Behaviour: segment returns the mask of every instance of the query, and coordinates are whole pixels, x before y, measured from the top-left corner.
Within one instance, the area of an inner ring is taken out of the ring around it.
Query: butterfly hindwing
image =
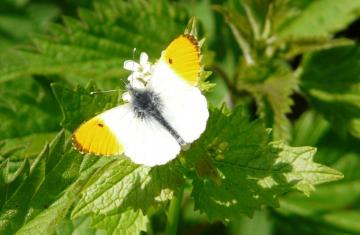
[[[180,150],[180,146],[173,136],[159,123],[151,117],[147,118],[141,118],[137,117],[130,104],[124,104],[104,112],[80,126],[74,133],[73,137],[73,141],[76,147],[80,150],[87,153],[91,153],[99,155],[117,155],[123,153],[130,158],[133,162],[150,166],[163,164],[176,157]],[[105,135],[101,135],[100,130],[111,130],[114,142],[109,142],[110,138]],[[109,151],[111,144],[115,142],[117,147],[123,151]],[[100,122],[104,127],[98,127]]]

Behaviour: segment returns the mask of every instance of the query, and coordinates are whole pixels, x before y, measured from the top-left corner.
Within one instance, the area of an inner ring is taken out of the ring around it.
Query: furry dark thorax
[[[164,117],[162,113],[163,113],[163,105],[160,96],[155,92],[147,88],[143,89],[138,89],[133,87],[129,85],[128,88],[129,93],[132,99],[131,103],[135,114],[137,118],[143,119],[147,119],[152,118],[154,119],[164,127],[176,140],[180,145],[185,145],[186,143],[178,133],[169,123]]]

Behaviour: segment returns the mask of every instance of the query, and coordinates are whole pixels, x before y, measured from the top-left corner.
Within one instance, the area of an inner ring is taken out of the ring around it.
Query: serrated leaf
[[[13,174],[21,165],[22,161],[27,158],[32,159],[36,157],[42,149],[44,145],[52,139],[61,128],[59,124],[60,118],[60,110],[52,93],[49,87],[49,80],[44,77],[36,77],[25,77],[20,80],[3,83],[0,87],[0,139],[4,145],[0,149],[0,162],[9,159],[9,175]]]
[[[64,195],[53,203],[50,207],[46,209],[41,211],[37,216],[33,218],[17,231],[16,234],[20,235],[35,234],[52,234],[55,230],[57,225],[64,219],[73,203],[77,198],[78,194],[81,192],[82,188],[86,183],[86,180],[79,180],[69,188]]]
[[[136,235],[141,233],[141,231],[146,231],[147,226],[148,222],[148,217],[142,214],[141,210],[134,211],[130,209],[120,214],[109,215],[107,216],[96,215],[92,217],[92,225],[96,228],[106,230],[108,235],[113,235],[117,234],[126,235]]]
[[[316,191],[311,194],[311,197],[306,197],[299,193],[289,193],[280,200],[280,207],[277,212],[288,217],[293,216],[295,219],[306,218],[307,221],[312,221],[309,224],[310,229],[314,229],[320,226],[335,227],[341,231],[347,231],[358,232],[355,221],[349,216],[345,215],[348,211],[349,214],[358,213],[356,209],[360,195],[359,185],[360,183],[360,175],[358,169],[360,166],[359,156],[360,150],[359,140],[349,138],[345,140],[340,138],[330,129],[329,124],[319,115],[312,111],[303,114],[296,125],[295,139],[297,144],[310,144],[318,146],[319,152],[315,155],[318,162],[324,163],[340,171],[344,174],[344,179],[340,181],[319,186]],[[336,219],[337,215],[343,215],[345,216],[341,218],[341,223],[337,223]]]
[[[246,214],[250,216],[263,205],[278,207],[278,197],[285,192],[295,189],[307,194],[314,189],[314,185],[330,181],[341,179],[342,175],[337,171],[313,162],[314,148],[308,147],[293,148],[277,142],[269,142],[269,134],[260,121],[250,122],[241,113],[241,108],[237,108],[229,115],[225,115],[220,111],[214,111],[209,121],[207,130],[186,155],[187,159],[196,166],[201,158],[208,156],[216,170],[220,179],[214,178],[212,174],[205,177],[201,175],[193,179],[193,195],[196,209],[206,213],[211,220],[219,219],[224,220],[235,219],[242,214]]]
[[[0,120],[1,124],[0,129],[0,140],[23,137],[39,133],[47,133],[60,130],[58,123],[60,110],[58,107],[49,87],[48,81],[44,78],[38,78],[36,79],[28,77],[20,80],[4,83],[0,86]]]
[[[63,115],[63,119],[61,125],[65,128],[72,131],[80,124],[90,118],[101,112],[111,108],[115,106],[119,103],[119,94],[121,91],[118,92],[93,94],[91,92],[99,91],[93,83],[89,83],[87,87],[83,88],[79,86],[73,90],[60,84],[52,84],[52,88],[58,102],[60,104]]]
[[[4,161],[1,166],[1,180],[0,191],[3,192],[0,196],[0,208],[3,208],[2,207],[8,198],[10,198],[13,194],[19,187],[24,180],[28,177],[30,170],[30,164],[28,159],[24,159],[24,160],[14,173],[11,176],[10,171],[10,161]]]
[[[267,61],[262,64],[245,69],[239,74],[238,89],[248,91],[255,99],[257,106],[257,112],[259,115],[265,122],[266,127],[273,128],[273,136],[275,140],[283,140],[288,141],[290,138],[290,123],[286,115],[291,112],[291,107],[293,103],[291,96],[299,83],[286,63],[277,61],[273,61],[271,65]]]
[[[318,36],[328,36],[344,28],[359,16],[360,4],[360,0],[345,0],[341,1],[325,0],[319,0],[315,1],[308,1],[300,8],[297,14],[284,22],[277,30],[278,37],[287,38],[298,38]]]
[[[309,196],[311,192],[315,190],[314,185],[325,183],[327,182],[339,180],[343,178],[343,174],[340,172],[324,165],[318,164],[313,161],[313,158],[316,152],[316,148],[310,147],[290,147],[283,144],[276,145],[275,143],[274,147],[282,152],[278,153],[279,157],[277,161],[282,164],[287,163],[292,168],[290,172],[284,174],[288,182],[296,182],[293,187],[302,192],[307,196]]]
[[[97,215],[105,215],[110,216],[115,214],[119,214],[125,211],[130,207],[134,210],[140,209],[145,212],[152,206],[171,199],[173,194],[177,192],[178,188],[183,182],[183,176],[173,167],[171,163],[164,166],[152,167],[154,168],[136,165],[129,160],[121,157],[119,160],[115,160],[106,165],[95,174],[90,182],[88,187],[82,194],[81,199],[71,214],[73,218],[90,213]]]
[[[81,20],[65,17],[64,22],[65,26],[56,25],[50,28],[51,36],[41,36],[34,38],[35,50],[29,50],[21,53],[18,65],[10,66],[0,69],[0,78],[1,82],[26,74],[60,74],[66,76],[83,77],[89,79],[99,79],[125,77],[126,73],[122,68],[123,62],[127,59],[132,58],[132,51],[134,47],[141,51],[145,51],[154,59],[159,57],[160,53],[171,39],[181,33],[183,27],[186,23],[186,17],[180,18],[177,13],[182,11],[163,1],[152,1],[137,0],[133,1],[105,1],[95,5],[95,11],[81,10],[79,13]]]
[[[31,167],[31,172],[29,176],[22,182],[13,194],[9,198],[5,198],[5,201],[0,211],[0,233],[7,234],[14,234],[21,226],[24,222],[27,213],[29,209],[29,205],[31,200],[31,196],[35,194],[38,188],[43,180],[45,176],[45,157],[48,152],[45,148],[44,151],[37,158]]]
[[[346,231],[359,232],[357,225],[358,224],[351,215],[358,214],[358,209],[349,209],[357,206],[360,195],[359,187],[360,183],[360,176],[356,170],[360,165],[359,158],[353,153],[344,154],[337,149],[328,151],[324,149],[324,153],[319,153],[331,157],[326,153],[331,151],[331,152],[338,156],[339,160],[333,166],[345,173],[344,174],[344,180],[330,184],[319,186],[315,192],[309,197],[305,197],[297,193],[292,193],[281,199],[281,206],[278,210],[279,213],[289,216],[298,216],[305,217],[316,223],[313,226],[314,228],[320,225],[334,226],[341,230]]]
[[[349,127],[352,120],[360,117],[360,70],[358,65],[360,57],[360,50],[358,45],[353,46],[342,47],[315,53],[308,57],[303,66],[303,72],[300,78],[302,91],[304,91],[309,99],[314,109],[323,115],[325,119],[332,123],[334,128],[344,135]]]
[[[35,159],[30,168],[30,172],[23,177],[19,177],[22,173],[17,174],[21,182],[11,181],[5,185],[6,191],[2,191],[5,196],[3,205],[0,211],[0,232],[3,234],[13,234],[21,228],[26,232],[35,228],[41,234],[47,233],[47,231],[53,231],[55,227],[66,214],[66,212],[72,204],[78,193],[75,193],[83,183],[79,182],[63,196],[63,192],[67,190],[69,186],[78,180],[82,172],[81,168],[84,158],[86,158],[70,149],[69,145],[65,145],[64,133],[62,131],[48,147],[47,144],[41,154]],[[85,173],[82,177],[89,178]],[[22,171],[26,171],[26,166]],[[90,174],[89,169],[86,173]]]

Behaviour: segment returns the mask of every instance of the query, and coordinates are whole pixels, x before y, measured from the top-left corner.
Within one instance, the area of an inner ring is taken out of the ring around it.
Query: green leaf
[[[269,219],[270,215],[268,210],[261,210],[263,211],[258,211],[254,213],[254,217],[250,218],[243,216],[234,221],[231,222],[229,227],[231,232],[230,234],[245,235],[253,234],[260,235],[269,235],[273,234],[273,221]]]
[[[10,161],[4,161],[1,166],[1,183],[0,188],[3,193],[0,196],[0,206],[2,207],[4,204],[7,198],[10,198],[19,187],[24,180],[29,176],[30,166],[28,159],[25,159],[17,169],[11,176],[10,171]]]
[[[334,39],[330,39],[326,37],[307,37],[305,38],[299,38],[286,40],[288,44],[284,55],[286,59],[291,59],[295,57],[296,56],[309,52],[319,51],[333,48],[337,47],[348,46],[355,44],[352,40],[344,38]]]
[[[318,0],[316,1],[309,1],[304,4],[298,9],[297,14],[295,14],[280,25],[280,26],[277,30],[277,34],[282,38],[298,38],[320,36],[329,36],[334,33],[345,28],[349,24],[353,21],[358,18],[360,7],[360,0],[345,0],[341,1],[327,0]]]
[[[129,207],[136,211],[140,209],[145,212],[152,206],[171,199],[173,194],[177,192],[178,188],[183,182],[183,177],[179,171],[174,167],[172,163],[166,165],[151,168],[137,165],[125,158],[120,158],[109,163],[94,174],[87,188],[82,194],[81,199],[71,214],[73,218],[90,213],[97,215],[111,216],[117,214],[114,218],[119,218]]]
[[[127,73],[122,69],[124,60],[132,58],[133,48],[147,52],[152,60],[159,57],[161,52],[171,39],[181,33],[186,22],[186,17],[181,17],[182,9],[175,8],[165,1],[152,1],[137,0],[133,1],[105,1],[95,5],[95,11],[83,10],[79,11],[80,20],[64,17],[64,25],[52,25],[49,36],[39,36],[34,39],[34,49],[21,52],[18,64],[0,69],[0,82],[15,78],[21,75],[28,74],[60,74],[66,77],[81,77],[85,79],[104,79],[125,77]]]
[[[221,13],[225,18],[231,30],[238,45],[241,49],[245,59],[247,65],[253,65],[255,62],[252,54],[250,41],[251,42],[253,38],[253,37],[250,24],[245,16],[236,11],[237,10],[229,9],[225,8],[221,6],[216,5],[215,4],[214,9]]]
[[[341,158],[334,166],[344,172],[344,180],[331,184],[319,186],[310,198],[296,193],[289,194],[280,201],[281,208],[277,211],[287,216],[294,215],[300,217],[307,218],[315,222],[314,227],[326,224],[327,226],[331,226],[344,231],[349,231],[359,233],[359,230],[357,217],[360,211],[356,209],[360,196],[360,192],[359,188],[360,184],[360,178],[357,170],[360,165],[359,157],[354,154],[343,155],[337,151],[336,154]]]
[[[329,129],[329,123],[321,117],[321,115],[316,113],[313,111],[307,111],[301,115],[299,119],[294,124],[292,133],[293,133],[292,139],[290,143],[293,146],[301,146],[306,145],[313,146],[317,146],[319,139],[327,133]],[[313,131],[315,127],[317,131]]]
[[[360,117],[360,70],[358,65],[360,57],[360,50],[358,45],[353,46],[338,48],[315,53],[308,57],[303,66],[303,72],[301,76],[301,87],[309,99],[314,109],[323,115],[325,119],[332,123],[334,128],[344,135],[350,126],[351,121]]]
[[[90,83],[84,88],[78,86],[74,89],[69,88],[60,84],[54,83],[52,86],[53,91],[57,100],[60,105],[63,115],[63,119],[60,124],[65,128],[71,131],[75,129],[79,125],[83,122],[99,113],[111,108],[115,106],[119,103],[119,92],[105,93],[94,94],[90,93],[98,90],[94,84]]]
[[[242,0],[242,4],[253,30],[255,39],[258,40],[262,37],[265,29],[265,26],[267,22],[269,15],[269,11],[271,11],[271,9],[272,1],[270,0]]]
[[[74,219],[76,220],[65,219],[57,226],[55,235],[71,235],[75,234],[80,235],[106,235],[106,233],[104,230],[100,230],[92,228],[91,227],[91,220],[90,216],[85,216]]]
[[[250,67],[242,70],[240,74],[238,75],[239,79],[237,87],[240,91],[244,90],[251,93],[250,94],[255,98],[257,106],[257,111],[260,117],[264,119],[266,127],[273,128],[273,136],[276,141],[281,139],[287,141],[290,139],[290,123],[285,114],[291,113],[291,106],[293,103],[291,96],[296,88],[297,88],[298,82],[287,64],[281,61],[266,61],[258,65]]]
[[[0,232],[4,234],[13,234],[21,227],[25,220],[28,211],[30,206],[31,197],[35,194],[38,187],[40,186],[45,174],[45,156],[47,153],[47,147],[38,157],[32,166],[31,173],[23,182],[21,182],[16,190],[11,190],[15,192],[6,197],[2,207],[0,211]]]
[[[25,158],[35,158],[43,148],[43,146],[54,138],[56,134],[61,128],[59,124],[60,120],[60,110],[52,93],[49,84],[52,80],[48,78],[36,76],[34,78],[28,77],[15,81],[11,81],[4,83],[0,86],[0,139],[3,145],[0,149],[0,162],[6,159],[9,159],[9,174],[14,173],[21,164]]]
[[[0,87],[0,135],[0,139],[17,138],[37,133],[47,133],[61,130],[60,129],[59,124],[59,115],[60,111],[52,94],[48,83],[50,82],[43,78],[25,78],[20,80],[4,83]]]
[[[346,211],[330,213],[323,216],[324,221],[330,223],[339,228],[341,228],[346,231],[357,233],[360,233],[360,227],[359,223],[360,217],[360,210],[354,210],[352,211]]]
[[[360,120],[359,118],[355,118],[350,121],[350,133],[355,137],[360,139]]]
[[[360,167],[359,152],[359,140],[354,138],[345,140],[338,137],[330,128],[329,123],[324,120],[320,115],[312,111],[303,114],[295,126],[295,136],[293,139],[298,145],[307,144],[317,145],[319,150],[316,156],[317,161],[328,165],[340,171],[344,174],[344,179],[340,181],[329,184],[319,186],[315,192],[309,198],[299,193],[292,193],[288,194],[280,200],[280,207],[277,212],[287,217],[295,217],[298,221],[303,220],[312,221],[307,223],[311,230],[317,229],[322,226],[330,227],[332,230],[336,229],[343,233],[348,232],[353,232],[358,233],[359,231],[357,227],[356,216],[352,217],[358,213],[357,207],[360,196],[359,183],[360,185],[360,175],[358,169]]]
[[[139,234],[143,231],[146,231],[146,227],[149,222],[147,216],[144,216],[140,210],[134,211],[130,209],[120,214],[117,214],[105,216],[106,215],[93,216],[93,226],[100,229],[106,230],[108,235],[115,234],[134,235]]]
[[[91,164],[87,163],[87,167],[84,167],[87,157],[84,157],[70,149],[68,145],[65,145],[65,137],[62,131],[53,141],[50,146],[46,145],[43,150],[30,166],[25,161],[25,166],[19,169],[16,178],[6,180],[6,184],[2,186],[1,190],[3,193],[1,204],[0,217],[0,233],[5,234],[13,234],[21,228],[25,233],[32,229],[36,228],[38,233],[43,234],[54,230],[55,227],[65,215],[79,193],[80,187],[85,184],[80,176],[82,172],[85,179],[90,178],[86,173],[90,174],[89,166],[93,165],[96,161]],[[78,181],[79,177],[82,182]],[[72,186],[68,189],[71,184]]]
[[[2,55],[8,48],[13,46],[17,43],[29,41],[29,34],[35,33],[45,28],[48,23],[58,17],[60,11],[55,5],[51,4],[42,3],[38,3],[26,4],[24,1],[16,3],[15,1],[1,1],[0,18],[0,42],[1,40],[0,50]]]
[[[343,178],[342,174],[335,170],[313,162],[314,148],[308,147],[293,148],[278,142],[270,142],[269,133],[260,121],[250,122],[242,114],[241,108],[237,108],[229,115],[225,115],[220,111],[214,111],[209,121],[207,130],[186,155],[186,159],[195,166],[201,164],[205,167],[211,166],[218,176],[199,174],[193,178],[193,190],[192,195],[195,201],[195,208],[207,214],[211,220],[219,219],[224,220],[235,219],[242,214],[250,216],[263,205],[268,205],[274,207],[278,207],[278,196],[295,188],[307,195],[314,190],[314,185]],[[206,165],[199,159],[205,158],[212,163]]]
[[[67,190],[64,196],[55,201],[50,207],[44,210],[18,230],[16,234],[22,235],[31,234],[51,234],[55,231],[56,225],[60,223],[64,219],[73,203],[77,198],[77,196],[86,182],[85,180],[79,180]]]

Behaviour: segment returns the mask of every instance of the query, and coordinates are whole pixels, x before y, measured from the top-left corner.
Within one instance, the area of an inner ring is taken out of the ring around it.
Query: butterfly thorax
[[[147,119],[152,118],[161,124],[177,141],[181,145],[185,145],[186,143],[174,128],[169,124],[168,120],[166,120],[162,114],[163,105],[161,101],[160,96],[155,92],[148,88],[142,89],[138,89],[128,85],[128,90],[131,97],[131,101],[132,107],[137,118],[143,119]]]
[[[139,89],[129,86],[128,89],[131,96],[132,97],[131,102],[134,112],[138,118],[147,119],[145,118],[153,117],[157,115],[161,115],[162,111],[162,104],[159,95],[149,89]]]

